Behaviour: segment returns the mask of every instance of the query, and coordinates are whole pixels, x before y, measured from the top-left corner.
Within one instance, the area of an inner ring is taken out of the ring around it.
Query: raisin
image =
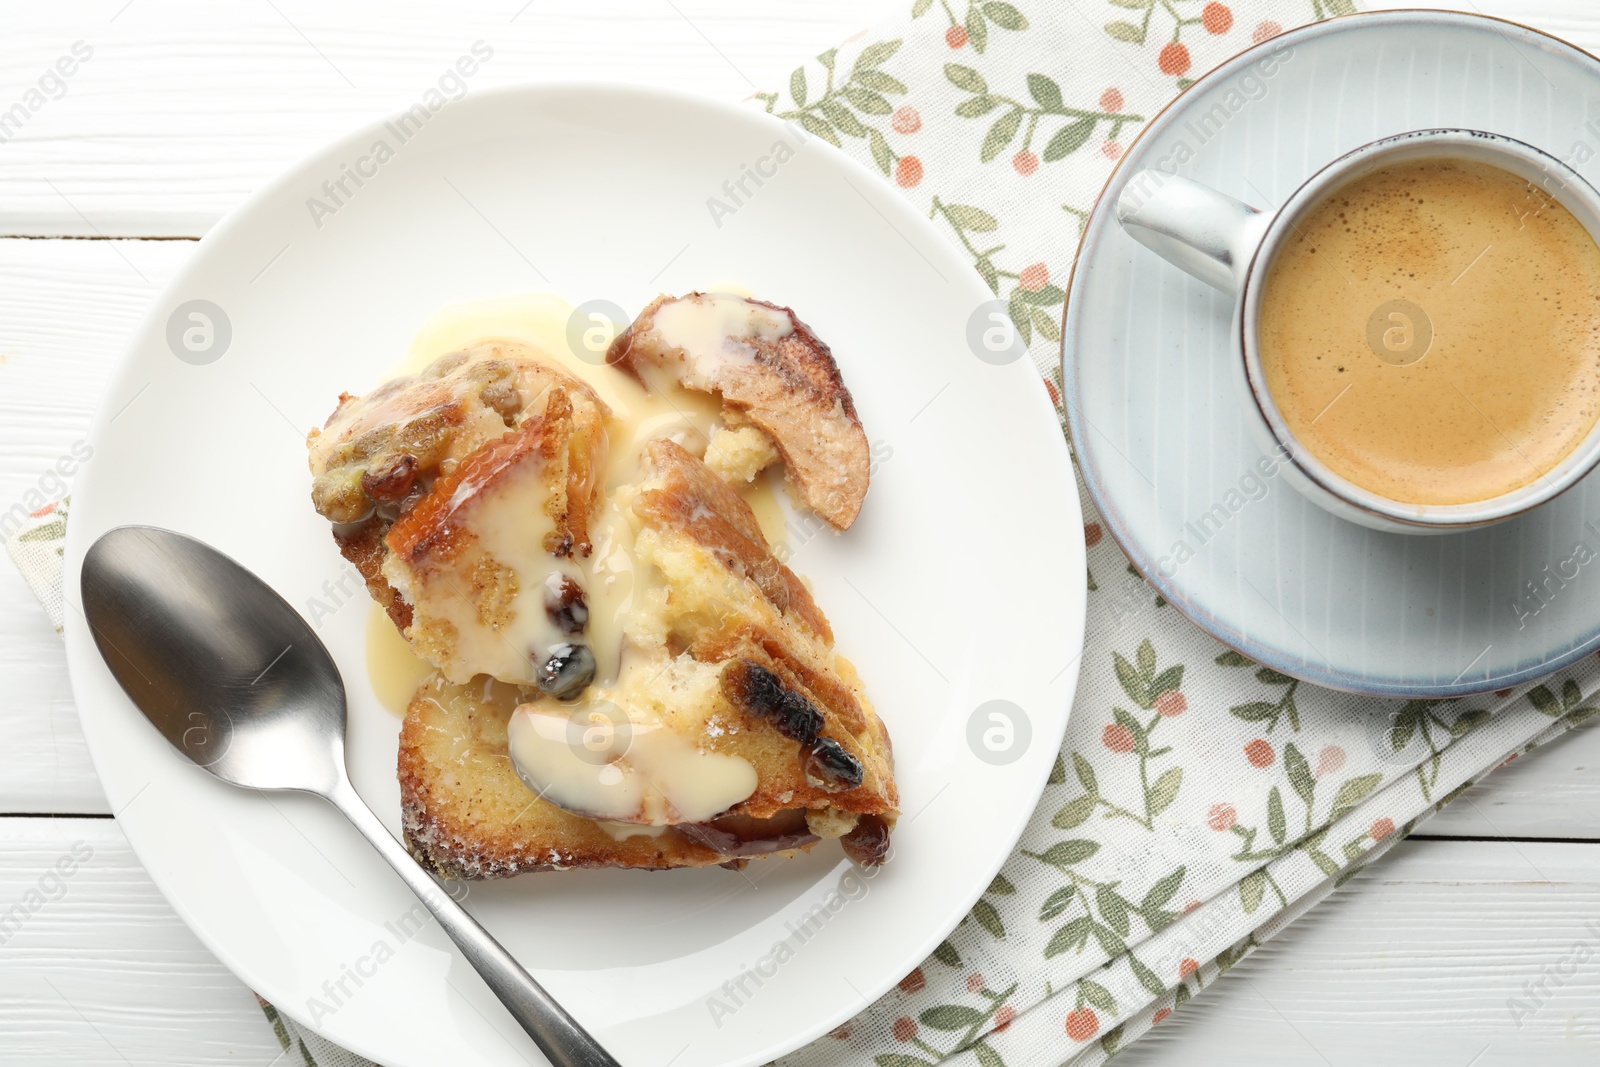
[[[480,397],[484,404],[501,416],[506,427],[512,427],[523,406],[520,394],[517,389],[515,379],[507,372],[485,383],[480,392]]]
[[[550,575],[545,584],[544,606],[547,614],[553,624],[564,633],[571,635],[580,634],[586,629],[589,613],[583,590],[575,580],[564,574],[556,572]]]
[[[840,792],[860,786],[864,777],[864,769],[859,761],[832,738],[821,737],[802,748],[800,757],[802,769],[809,785],[832,792]]]
[[[676,829],[691,840],[723,856],[739,858],[800,848],[814,843],[820,839],[807,827],[804,809],[788,809],[764,820],[745,815],[724,814],[707,822],[677,824]]]
[[[852,861],[863,867],[876,867],[883,863],[889,852],[890,832],[888,824],[880,815],[864,814],[858,820],[855,827],[840,839],[843,850]]]
[[[540,690],[560,700],[574,700],[594,679],[597,667],[594,655],[587,645],[561,643],[551,647],[549,655],[539,672],[535,680]]]
[[[418,463],[416,458],[410,454],[402,453],[392,457],[380,465],[366,471],[361,477],[361,488],[368,497],[377,503],[396,503],[405,498],[418,474]]]
[[[805,746],[815,741],[824,724],[822,716],[804,696],[785,687],[773,672],[749,660],[742,660],[727,667],[721,677],[722,692],[734,706],[767,720],[784,736]]]

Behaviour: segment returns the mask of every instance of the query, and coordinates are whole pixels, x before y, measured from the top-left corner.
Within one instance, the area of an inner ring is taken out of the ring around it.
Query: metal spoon
[[[105,533],[87,552],[80,577],[83,608],[101,654],[126,693],[180,752],[224,781],[247,788],[309,792],[327,799],[355,825],[419,898],[513,1016],[556,1067],[618,1067],[616,1060],[536,983],[515,959],[419,867],[353,789],[343,759],[346,707],[342,678],[322,643],[297,612],[260,579],[232,559],[187,536],[152,527],[127,526]]]

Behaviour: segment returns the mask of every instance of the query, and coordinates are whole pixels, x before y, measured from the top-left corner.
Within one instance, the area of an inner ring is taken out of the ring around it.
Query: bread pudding
[[[780,466],[794,499],[842,531],[858,516],[869,481],[865,433],[829,350],[788,308],[730,294],[693,294],[656,299],[608,348],[603,366],[563,360],[522,341],[491,338],[450,353],[361,397],[344,395],[326,425],[308,436],[313,504],[411,649],[434,668],[412,697],[401,732],[398,768],[407,846],[421,862],[447,877],[483,878],[571,867],[741,866],[754,856],[789,855],[835,837],[854,861],[870,866],[884,861],[897,804],[889,739],[809,589],[775,552],[745,495],[768,467]],[[639,394],[660,399],[647,418],[601,399]]]

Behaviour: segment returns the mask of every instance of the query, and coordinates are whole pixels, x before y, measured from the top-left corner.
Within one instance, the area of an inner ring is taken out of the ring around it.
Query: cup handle
[[[1116,204],[1117,219],[1130,236],[1190,275],[1226,293],[1237,293],[1244,283],[1245,274],[1274,216],[1189,179],[1146,169],[1135,174],[1123,187]]]

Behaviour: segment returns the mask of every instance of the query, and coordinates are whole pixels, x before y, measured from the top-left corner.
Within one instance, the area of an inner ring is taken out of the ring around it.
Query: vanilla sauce
[[[580,357],[568,345],[568,325],[574,309],[564,300],[544,293],[519,295],[448,305],[421,325],[407,355],[388,377],[414,374],[442,355],[491,338],[525,343],[561,369],[586,382],[610,409],[610,443],[600,506],[591,525],[592,554],[579,565],[589,614],[582,640],[596,655],[595,693],[616,693],[625,670],[623,629],[637,589],[632,545],[638,524],[631,508],[646,443],[667,436],[699,456],[721,423],[719,398],[652,378],[649,392],[630,376],[602,363],[607,342]],[[705,751],[660,723],[632,722],[626,760],[600,763],[574,743],[573,721],[582,721],[582,702],[574,705],[525,705],[508,723],[508,744],[523,775],[539,781],[541,789],[582,809],[615,836],[627,836],[667,822],[707,819],[750,795],[756,785],[754,769],[742,758]],[[367,662],[370,681],[383,706],[400,716],[434,668],[414,654],[380,607],[373,605],[367,628]],[[667,318],[674,344],[714,343],[752,324],[761,334],[789,328],[787,317],[731,301],[710,301],[705,313]],[[771,469],[740,489],[777,556],[783,558],[784,513],[774,490],[778,473]],[[547,628],[544,612],[524,603],[519,610],[530,632]],[[572,571],[552,558],[537,564],[547,571]],[[511,529],[495,534],[497,545],[517,532]],[[506,634],[514,644],[526,635]]]

